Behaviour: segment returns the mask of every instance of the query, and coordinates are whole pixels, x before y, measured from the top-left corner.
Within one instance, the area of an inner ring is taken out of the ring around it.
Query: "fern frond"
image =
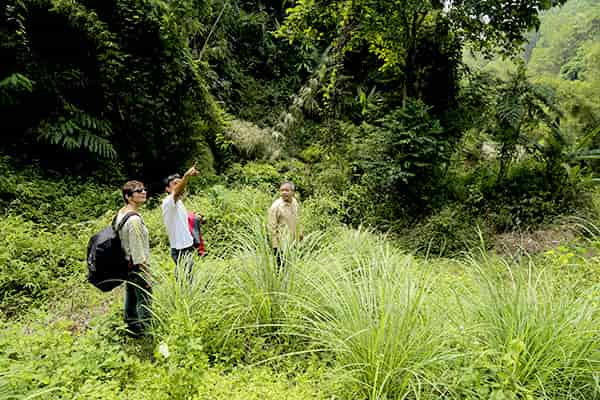
[[[14,73],[0,81],[0,104],[7,105],[13,104],[17,102],[16,98],[20,92],[32,93],[34,82],[26,76],[19,73]]]
[[[44,121],[37,127],[37,139],[40,141],[60,146],[64,149],[70,151],[82,150],[108,159],[112,159],[116,158],[117,154],[112,144],[107,138],[113,132],[109,122],[91,115],[81,110],[77,107],[69,103],[63,104],[64,112],[63,116],[59,117],[55,120]]]

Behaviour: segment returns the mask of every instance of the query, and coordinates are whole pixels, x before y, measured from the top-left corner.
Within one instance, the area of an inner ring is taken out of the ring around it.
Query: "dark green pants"
[[[136,334],[142,333],[149,323],[150,317],[150,300],[151,288],[142,275],[139,270],[130,272],[125,286],[124,317],[126,323],[129,330]]]

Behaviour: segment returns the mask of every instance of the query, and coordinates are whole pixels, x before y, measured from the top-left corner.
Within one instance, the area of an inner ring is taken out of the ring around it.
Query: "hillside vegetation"
[[[0,3],[0,282],[0,399],[321,399],[600,400],[600,199],[596,187],[600,146],[600,6],[596,0],[439,1],[421,0],[257,1],[125,0],[10,0]],[[133,339],[122,321],[124,287],[103,294],[86,282],[86,246],[91,235],[108,225],[122,202],[120,186],[129,179],[143,180],[151,196],[141,212],[149,232],[153,283],[151,326],[145,336]],[[187,209],[203,213],[208,256],[197,260],[191,281],[176,276],[160,208],[163,177],[196,163],[201,173],[189,183],[184,199]],[[265,226],[266,213],[284,179],[294,181],[302,208],[303,240],[282,242],[283,268],[278,268]]]
[[[151,236],[152,266],[155,278],[152,303],[153,323],[149,337],[130,339],[121,323],[122,289],[104,294],[85,282],[85,247],[89,236],[110,222],[114,210],[111,203],[100,216],[81,221],[78,216],[103,207],[102,187],[80,192],[84,202],[70,203],[61,212],[61,225],[33,222],[37,210],[10,211],[0,222],[0,234],[8,240],[0,251],[1,324],[0,347],[0,394],[5,398],[125,398],[180,399],[282,398],[290,399],[341,398],[560,398],[591,399],[599,397],[600,273],[600,240],[594,235],[532,257],[525,255],[509,260],[485,252],[483,247],[474,246],[458,260],[417,258],[390,239],[367,230],[346,228],[335,215],[335,199],[317,198],[303,200],[303,221],[307,234],[303,242],[285,244],[285,268],[278,273],[264,224],[265,212],[275,194],[274,190],[214,185],[186,198],[187,208],[202,211],[208,220],[205,231],[209,255],[198,262],[191,282],[175,280],[160,209],[151,205],[142,211]],[[42,192],[56,183],[37,178],[34,187]]]

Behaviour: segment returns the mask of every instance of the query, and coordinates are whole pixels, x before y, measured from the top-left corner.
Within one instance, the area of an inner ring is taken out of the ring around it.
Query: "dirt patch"
[[[123,295],[123,287],[115,288],[111,293],[102,293],[91,287],[83,286],[78,288],[60,301],[52,302],[48,312],[52,316],[49,325],[64,324],[65,329],[69,330],[72,334],[77,335],[82,334],[89,329],[91,320],[100,315],[109,313],[112,304],[116,301],[122,301]]]
[[[111,296],[104,300],[100,303],[90,308],[85,309],[81,309],[71,315],[70,319],[73,323],[69,328],[72,334],[81,334],[85,332],[89,328],[90,322],[95,316],[108,313],[111,304],[114,300],[114,297]]]
[[[577,239],[578,235],[576,231],[573,227],[565,226],[553,229],[546,229],[536,230],[529,232],[510,232],[496,235],[492,241],[492,250],[499,254],[511,257],[517,255],[522,255],[526,254],[531,255],[538,254],[565,244],[570,243]]]

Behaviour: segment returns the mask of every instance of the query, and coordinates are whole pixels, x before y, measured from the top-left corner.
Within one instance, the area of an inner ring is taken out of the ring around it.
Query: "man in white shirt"
[[[171,255],[176,264],[176,267],[183,263],[186,267],[184,273],[189,274],[193,265],[194,242],[188,226],[188,213],[181,199],[184,190],[188,183],[190,177],[198,175],[195,162],[194,165],[186,171],[182,177],[178,174],[174,174],[169,176],[164,180],[165,190],[168,194],[162,203],[162,210],[163,220],[167,230],[171,251]]]

